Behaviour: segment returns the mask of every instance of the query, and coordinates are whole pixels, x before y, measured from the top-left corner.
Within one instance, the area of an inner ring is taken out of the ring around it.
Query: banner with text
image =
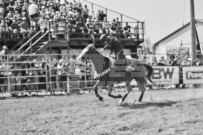
[[[183,67],[183,83],[186,84],[202,84],[203,82],[203,66],[199,66],[201,67]]]
[[[153,69],[153,73],[151,78],[154,83],[157,84],[178,84],[179,82],[179,67],[173,66],[154,66]],[[149,82],[148,80],[148,84],[152,84]]]

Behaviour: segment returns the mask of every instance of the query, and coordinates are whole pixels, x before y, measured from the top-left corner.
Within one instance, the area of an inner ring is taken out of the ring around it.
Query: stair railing
[[[41,30],[39,31],[33,36],[25,43],[17,50],[8,58],[11,58],[12,57],[24,47],[29,43],[37,36],[42,32]]]
[[[12,49],[11,47],[11,51],[16,50],[16,48],[23,44],[24,43],[26,39],[30,38],[33,33],[37,31],[34,31],[36,30],[29,32],[27,36],[20,41],[19,40],[18,44],[16,44]]]
[[[30,46],[22,53],[16,58],[19,58],[23,55],[29,50],[36,44],[45,36],[50,32],[48,31],[46,32],[40,37]]]

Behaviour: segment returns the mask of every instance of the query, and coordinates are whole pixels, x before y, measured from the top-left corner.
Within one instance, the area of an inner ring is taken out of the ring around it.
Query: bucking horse
[[[141,102],[143,97],[146,90],[144,85],[146,81],[146,78],[151,82],[153,83],[151,79],[151,74],[152,76],[153,69],[150,65],[144,64],[140,61],[137,59],[133,58],[129,59],[130,58],[122,57],[125,59],[120,59],[116,61],[115,66],[116,64],[116,68],[111,67],[112,62],[111,64],[109,57],[103,55],[95,48],[94,44],[88,44],[86,48],[82,50],[81,54],[77,57],[77,60],[79,60],[83,57],[84,58],[89,58],[93,62],[95,73],[96,71],[97,77],[93,80],[95,80],[95,83],[93,87],[96,97],[101,101],[103,101],[103,97],[99,95],[98,90],[98,86],[107,86],[108,92],[108,96],[109,96],[116,99],[120,97],[119,104],[122,104],[128,95],[132,90],[132,86],[130,84],[134,78],[137,83],[137,84],[141,91],[141,94],[138,101],[136,100],[135,99],[134,103]],[[124,82],[126,83],[127,91],[124,95],[125,96],[117,95],[113,95],[112,93],[113,87],[115,83],[122,83],[120,82]],[[133,68],[134,69],[131,71],[127,71],[127,68],[130,64]]]

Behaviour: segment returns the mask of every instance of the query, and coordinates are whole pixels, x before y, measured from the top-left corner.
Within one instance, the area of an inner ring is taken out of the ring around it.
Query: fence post
[[[48,81],[49,81],[48,70],[48,66],[49,65],[45,64],[46,68],[45,66],[46,74],[46,92],[48,92],[49,85],[48,87],[49,84]],[[44,63],[48,62],[48,58],[47,55],[49,54],[44,54],[45,60],[44,62],[46,62]]]
[[[11,87],[10,84],[10,77],[9,73],[10,71],[8,65],[8,56],[6,56],[6,61],[7,73],[7,77],[8,85],[7,89],[8,87],[7,92],[11,93],[10,92]]]

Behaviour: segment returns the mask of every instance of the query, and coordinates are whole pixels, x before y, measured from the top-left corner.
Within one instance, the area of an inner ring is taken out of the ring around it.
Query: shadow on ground
[[[124,107],[132,109],[144,109],[148,107],[160,107],[161,108],[171,106],[175,104],[177,104],[177,102],[171,101],[166,101],[168,102],[164,101],[166,102],[144,102],[136,104],[129,103],[125,103],[120,106],[123,107]]]

